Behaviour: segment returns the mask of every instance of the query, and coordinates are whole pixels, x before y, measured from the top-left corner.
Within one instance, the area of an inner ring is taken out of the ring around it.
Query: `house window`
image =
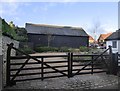
[[[112,46],[113,48],[117,48],[117,41],[113,41],[112,44]]]

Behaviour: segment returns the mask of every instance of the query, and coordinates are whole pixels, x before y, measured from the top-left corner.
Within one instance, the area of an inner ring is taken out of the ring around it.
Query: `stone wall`
[[[14,47],[19,48],[19,42],[10,38],[6,36],[2,36],[2,50],[3,56],[3,60],[6,61],[7,48],[8,48],[7,44],[13,43],[14,45]],[[12,56],[16,55],[16,51],[12,49],[11,54]]]
[[[7,44],[14,43],[14,47],[19,48],[19,42],[8,37],[4,36],[2,36],[2,48],[3,62],[3,86],[7,85],[6,84],[5,81],[6,83],[6,63],[7,49],[8,48]],[[11,51],[11,55],[14,56],[16,55],[16,51],[12,49]]]
[[[2,54],[2,38],[0,34],[0,91],[1,91],[3,87],[2,83],[3,85],[3,79],[2,78],[3,74],[3,70],[2,65],[3,67]]]

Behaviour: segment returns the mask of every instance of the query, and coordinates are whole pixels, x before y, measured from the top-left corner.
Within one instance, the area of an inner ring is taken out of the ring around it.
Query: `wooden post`
[[[70,64],[70,56],[71,56],[69,52],[68,55],[68,78],[70,78],[70,66],[69,68]]]
[[[44,79],[44,65],[43,64],[44,60],[42,56],[41,61],[41,76],[42,80],[41,78],[42,82]]]
[[[72,56],[73,54],[72,53],[68,53],[68,78],[72,77]]]
[[[71,63],[70,67],[71,71],[70,73],[70,77],[73,77],[72,71],[73,69],[73,53],[71,53]]]
[[[112,48],[113,47],[109,46],[109,59],[110,63],[108,71],[108,74],[112,74],[112,69],[113,67],[112,62],[113,64],[112,60],[113,60]]]
[[[115,55],[114,53],[113,59],[112,63],[113,61],[113,72],[111,72],[115,75],[117,75],[118,69],[118,51]]]
[[[91,74],[93,74],[93,60],[94,58],[92,54],[91,66]]]
[[[6,68],[6,86],[11,86],[12,85],[10,81],[10,62],[11,50],[13,46],[13,44],[12,42],[9,46],[8,44],[7,55]]]

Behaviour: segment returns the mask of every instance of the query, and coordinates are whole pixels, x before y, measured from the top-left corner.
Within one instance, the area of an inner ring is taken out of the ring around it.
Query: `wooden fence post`
[[[68,78],[72,77],[72,61],[73,53],[68,53]]]
[[[112,54],[112,74],[117,75],[118,69],[118,53],[114,53],[116,54]]]
[[[109,58],[110,64],[109,65],[108,74],[112,74],[113,67],[112,62],[113,64],[112,60],[113,60],[112,48],[113,47],[109,46]]]
[[[44,65],[43,64],[44,60],[42,56],[41,61],[41,79],[43,82],[44,78]]]
[[[13,44],[12,42],[9,46],[8,44],[7,54],[6,67],[6,86],[11,86],[12,85],[10,81],[10,62],[11,50],[13,46]]]
[[[71,66],[70,64],[71,69],[71,73],[70,77],[73,77],[72,71],[73,69],[73,53],[71,53]]]
[[[93,60],[94,58],[92,54],[91,66],[91,74],[93,74]]]

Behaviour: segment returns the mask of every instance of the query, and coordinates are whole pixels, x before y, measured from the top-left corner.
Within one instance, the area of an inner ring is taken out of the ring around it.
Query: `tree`
[[[97,34],[101,26],[100,22],[99,21],[95,21],[97,22],[94,22],[93,30],[94,38],[95,42],[97,40],[97,38],[96,40]]]
[[[102,26],[101,28],[101,24],[99,20],[97,20],[93,22],[93,26],[91,30],[93,31],[91,31],[93,36],[94,40],[93,46],[96,46],[96,42],[98,37],[101,33],[102,30],[103,32]]]
[[[11,22],[10,20],[9,24],[11,28],[15,29],[15,25],[12,20]]]

